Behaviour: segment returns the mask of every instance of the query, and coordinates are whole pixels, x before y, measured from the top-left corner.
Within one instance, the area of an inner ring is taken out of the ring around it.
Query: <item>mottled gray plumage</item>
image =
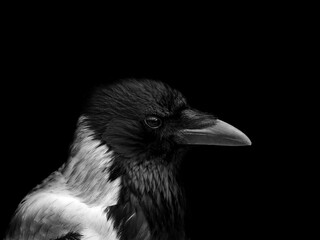
[[[119,180],[108,182],[109,175],[107,170],[111,163],[112,159],[112,154],[105,145],[101,145],[99,141],[93,139],[93,133],[85,126],[84,119],[80,117],[74,143],[71,152],[71,156],[66,164],[47,178],[44,182],[35,188],[20,204],[11,224],[11,227],[6,239],[15,239],[19,240],[30,239],[43,240],[59,238],[71,232],[78,233],[85,233],[87,228],[96,228],[100,232],[105,232],[105,236],[109,236],[109,239],[117,239],[116,234],[112,226],[112,220],[108,221],[103,212],[109,206],[116,204],[118,190],[120,182]],[[94,221],[100,217],[103,221],[103,227]]]

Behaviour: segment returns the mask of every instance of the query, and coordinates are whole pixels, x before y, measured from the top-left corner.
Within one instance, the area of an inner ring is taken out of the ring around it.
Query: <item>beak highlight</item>
[[[242,132],[236,128],[229,124],[223,121],[219,120],[215,120],[213,124],[208,127],[196,129],[183,129],[180,133],[182,134],[183,144],[202,145],[210,145],[231,146],[244,146],[251,145],[250,139]]]

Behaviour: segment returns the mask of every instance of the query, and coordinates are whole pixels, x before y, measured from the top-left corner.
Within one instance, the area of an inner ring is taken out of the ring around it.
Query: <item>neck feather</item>
[[[116,226],[121,232],[125,232],[129,229],[144,229],[143,223],[148,222],[148,230],[152,236],[161,236],[153,239],[172,239],[167,236],[173,236],[173,239],[181,239],[177,236],[183,235],[184,205],[183,195],[176,178],[176,166],[172,163],[164,162],[160,159],[146,159],[142,160],[136,159],[126,159],[120,156],[116,156],[110,173],[112,178],[116,179],[119,175],[122,178],[118,206],[108,209],[108,215],[114,219]]]
[[[68,161],[62,172],[65,178],[68,189],[78,197],[88,204],[102,204],[107,206],[117,203],[120,186],[120,178],[110,181],[109,176],[109,169],[112,164],[114,156],[112,151],[109,150],[107,146],[103,144],[99,141],[94,139],[93,132],[86,127],[80,119],[73,144],[71,148],[71,153]]]
[[[139,232],[129,230],[132,229],[140,229],[139,231],[155,236],[160,236],[153,239],[170,239],[166,236],[173,236],[173,239],[179,239],[183,234],[183,211],[184,205],[182,192],[176,179],[176,171],[177,161],[172,161],[154,158],[155,159],[146,159],[142,156],[137,159],[127,159],[115,153],[104,144],[94,138],[94,132],[89,129],[80,118],[69,160],[65,166],[61,171],[65,179],[68,190],[88,205],[97,205],[104,206],[108,217],[112,217],[115,222],[115,226],[120,229],[123,234],[127,233],[132,239]]]

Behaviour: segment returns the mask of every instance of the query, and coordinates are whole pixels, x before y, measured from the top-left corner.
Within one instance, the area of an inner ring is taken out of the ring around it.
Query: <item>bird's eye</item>
[[[157,128],[159,128],[161,126],[162,122],[160,118],[154,116],[150,116],[148,117],[144,120],[147,126],[154,129]]]

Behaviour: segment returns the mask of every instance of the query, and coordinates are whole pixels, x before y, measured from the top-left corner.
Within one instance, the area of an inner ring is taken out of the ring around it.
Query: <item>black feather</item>
[[[106,87],[97,89],[93,95],[84,111],[88,125],[95,133],[95,137],[111,146],[114,151],[127,157],[134,156],[147,150],[151,153],[158,154],[163,153],[171,146],[169,141],[162,141],[165,135],[170,135],[170,129],[180,122],[179,117],[181,111],[187,107],[186,100],[180,92],[172,89],[167,85],[161,82],[148,80],[128,80]],[[154,131],[145,126],[144,122],[145,116],[154,115],[161,117],[164,123],[162,128]]]
[[[65,235],[65,236],[54,239],[55,240],[81,240],[82,235],[78,233],[75,233],[71,232]]]
[[[88,126],[96,133],[95,138],[104,141],[115,155],[112,165],[109,169],[111,181],[121,177],[121,189],[118,204],[106,209],[107,217],[113,219],[121,240],[131,239],[142,240],[184,239],[184,198],[178,183],[177,172],[181,156],[184,151],[172,138],[173,133],[181,124],[182,111],[188,108],[186,101],[182,94],[161,82],[146,80],[127,80],[108,87],[97,90],[90,102],[84,114],[87,118]],[[149,116],[156,116],[162,119],[162,126],[157,129],[152,129],[145,125],[144,119]]]

